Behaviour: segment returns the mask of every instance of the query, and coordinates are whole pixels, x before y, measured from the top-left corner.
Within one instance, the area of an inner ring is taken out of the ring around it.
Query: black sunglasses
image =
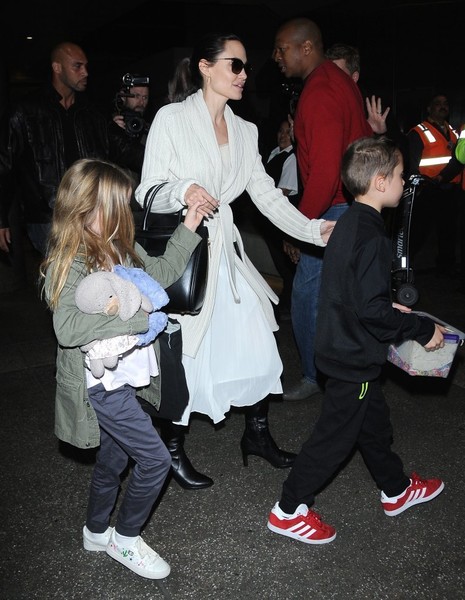
[[[215,62],[219,60],[231,60],[231,69],[234,74],[239,75],[243,69],[247,75],[249,75],[252,69],[251,65],[248,63],[244,63],[241,59],[237,58],[232,58],[223,57],[215,59]]]

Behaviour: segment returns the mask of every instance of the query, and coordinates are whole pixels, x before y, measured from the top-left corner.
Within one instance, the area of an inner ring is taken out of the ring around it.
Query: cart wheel
[[[405,306],[410,307],[416,304],[419,298],[419,294],[416,288],[411,284],[407,283],[400,286],[397,292],[396,296],[399,303]]]

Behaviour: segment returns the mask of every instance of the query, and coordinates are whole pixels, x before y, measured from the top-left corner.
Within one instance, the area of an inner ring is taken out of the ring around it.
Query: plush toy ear
[[[141,295],[136,285],[129,281],[123,279],[114,273],[107,273],[112,276],[112,285],[114,290],[118,297],[120,305],[119,316],[122,321],[127,321],[138,311],[141,306],[142,298],[141,300]]]

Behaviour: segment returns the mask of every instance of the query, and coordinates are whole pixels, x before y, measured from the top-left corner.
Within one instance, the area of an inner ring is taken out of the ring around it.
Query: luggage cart
[[[409,178],[405,185],[403,194],[398,206],[395,211],[392,226],[392,259],[391,276],[393,299],[404,306],[411,307],[415,305],[419,299],[419,293],[414,284],[414,272],[411,264],[409,243],[410,245],[410,234],[414,201],[424,184],[431,182],[431,178],[418,174],[413,174]]]

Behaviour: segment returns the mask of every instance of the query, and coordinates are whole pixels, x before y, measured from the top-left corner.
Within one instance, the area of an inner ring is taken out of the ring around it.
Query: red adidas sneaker
[[[323,544],[333,541],[336,537],[336,532],[335,528],[323,522],[317,513],[310,509],[304,504],[299,505],[293,515],[285,515],[281,510],[277,502],[269,514],[267,526],[273,532],[284,535],[308,544]]]
[[[412,473],[411,478],[411,483],[401,495],[394,497],[388,497],[381,491],[381,501],[385,514],[389,516],[396,516],[414,505],[430,501],[440,494],[444,488],[444,483],[439,479],[421,479],[416,473]]]

